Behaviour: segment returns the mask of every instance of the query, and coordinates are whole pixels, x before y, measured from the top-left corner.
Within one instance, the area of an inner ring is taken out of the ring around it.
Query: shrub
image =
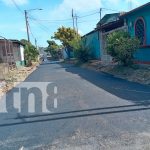
[[[76,57],[79,61],[84,63],[85,62],[86,62],[92,58],[92,55],[89,47],[87,46],[86,45],[86,40],[81,40],[81,38],[78,38],[74,39],[74,40],[70,42],[71,47],[72,46],[74,53],[75,59]]]
[[[122,31],[119,31],[115,32],[111,33],[113,34],[108,35],[107,40],[107,50],[108,54],[109,54],[113,57],[116,62],[120,62],[122,65],[127,66],[131,65],[133,63],[134,55],[135,51],[139,48],[140,44],[139,40],[136,38],[129,37],[131,36],[126,32]]]

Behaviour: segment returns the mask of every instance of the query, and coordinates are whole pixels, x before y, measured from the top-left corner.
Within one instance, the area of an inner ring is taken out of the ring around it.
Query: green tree
[[[24,52],[25,58],[27,65],[31,65],[31,63],[32,61],[36,61],[38,57],[39,53],[36,47],[26,40],[24,39],[21,40],[21,41],[25,46],[25,51]]]
[[[72,46],[71,48],[70,42],[76,38],[80,37],[80,36],[74,29],[70,28],[66,28],[62,26],[63,27],[58,28],[57,32],[55,32],[53,37],[51,37],[57,40],[60,40],[62,43],[64,47],[69,58],[70,58],[70,53],[72,50]]]
[[[60,55],[60,48],[59,44],[58,46],[56,42],[52,40],[49,40],[47,41],[48,45],[47,49],[44,51],[51,54],[51,55],[54,59],[58,59]]]
[[[111,33],[113,34],[108,35],[107,40],[107,50],[108,54],[109,54],[113,57],[116,62],[120,62],[122,65],[127,66],[132,64],[133,63],[134,55],[135,51],[139,48],[140,44],[139,40],[136,38],[130,37],[130,36],[127,32],[123,31],[117,31],[115,32]]]

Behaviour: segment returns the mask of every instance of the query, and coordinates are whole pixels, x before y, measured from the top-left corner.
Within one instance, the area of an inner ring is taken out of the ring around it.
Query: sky
[[[105,8],[102,11],[102,16],[109,13],[113,13],[125,11],[129,11],[129,10],[137,7],[148,2],[148,0],[0,0],[0,36],[3,36],[8,39],[16,39],[20,40],[23,39],[27,39],[26,28],[25,23],[24,10],[28,10],[28,18],[29,23],[30,27],[30,38],[33,45],[36,37],[38,46],[47,47],[47,40],[50,40],[59,27],[63,26],[68,27],[73,27],[71,10],[74,9],[74,14],[78,15],[78,29],[80,34],[83,35],[93,30],[100,19],[100,14],[99,12],[100,8]],[[42,10],[37,10],[29,11],[31,9],[44,9]],[[129,1],[133,1],[130,4]]]

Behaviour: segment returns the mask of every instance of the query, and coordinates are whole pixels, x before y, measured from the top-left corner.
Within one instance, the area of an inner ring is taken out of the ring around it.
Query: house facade
[[[93,58],[96,59],[100,59],[101,57],[100,51],[101,53],[100,48],[100,39],[98,38],[100,38],[99,34],[99,30],[96,29],[87,34],[82,37],[82,39],[85,43],[85,47],[86,45],[89,49],[90,47],[90,52]]]
[[[11,65],[15,64],[17,67],[24,66],[24,46],[20,41],[16,40],[8,40],[0,39],[0,57],[1,63],[7,63]]]
[[[125,23],[127,24],[129,34],[133,37],[137,37],[140,41],[140,47],[137,51],[134,56],[135,58],[135,63],[144,64],[150,64],[150,2],[133,10],[121,16],[121,18],[123,18]]]
[[[125,24],[123,19],[120,18],[121,13],[115,13],[111,14],[106,14],[100,21],[97,25],[97,29],[99,30],[99,36],[100,41],[99,41],[101,57],[101,60],[103,64],[107,64],[112,63],[112,57],[109,55],[108,55],[106,47],[107,47],[107,36],[113,32],[117,31],[122,30],[126,31],[127,29],[126,24]]]
[[[102,63],[107,64],[112,62],[112,60],[111,56],[107,54],[106,45],[107,47],[107,36],[111,33],[115,31],[122,30],[127,30],[127,28],[125,24],[123,19],[120,19],[120,13],[116,13],[112,14],[106,14],[98,23],[95,30],[92,31],[82,37],[83,38],[81,39],[86,41],[85,45],[89,47],[91,51],[91,53],[94,59],[98,59],[102,61]]]

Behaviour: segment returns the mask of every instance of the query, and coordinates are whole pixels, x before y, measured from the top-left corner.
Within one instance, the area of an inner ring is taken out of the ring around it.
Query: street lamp
[[[30,42],[29,28],[28,14],[28,12],[34,11],[37,10],[44,10],[40,8],[34,8],[36,9],[32,9],[24,10],[25,14],[26,27],[27,33],[28,42]]]

